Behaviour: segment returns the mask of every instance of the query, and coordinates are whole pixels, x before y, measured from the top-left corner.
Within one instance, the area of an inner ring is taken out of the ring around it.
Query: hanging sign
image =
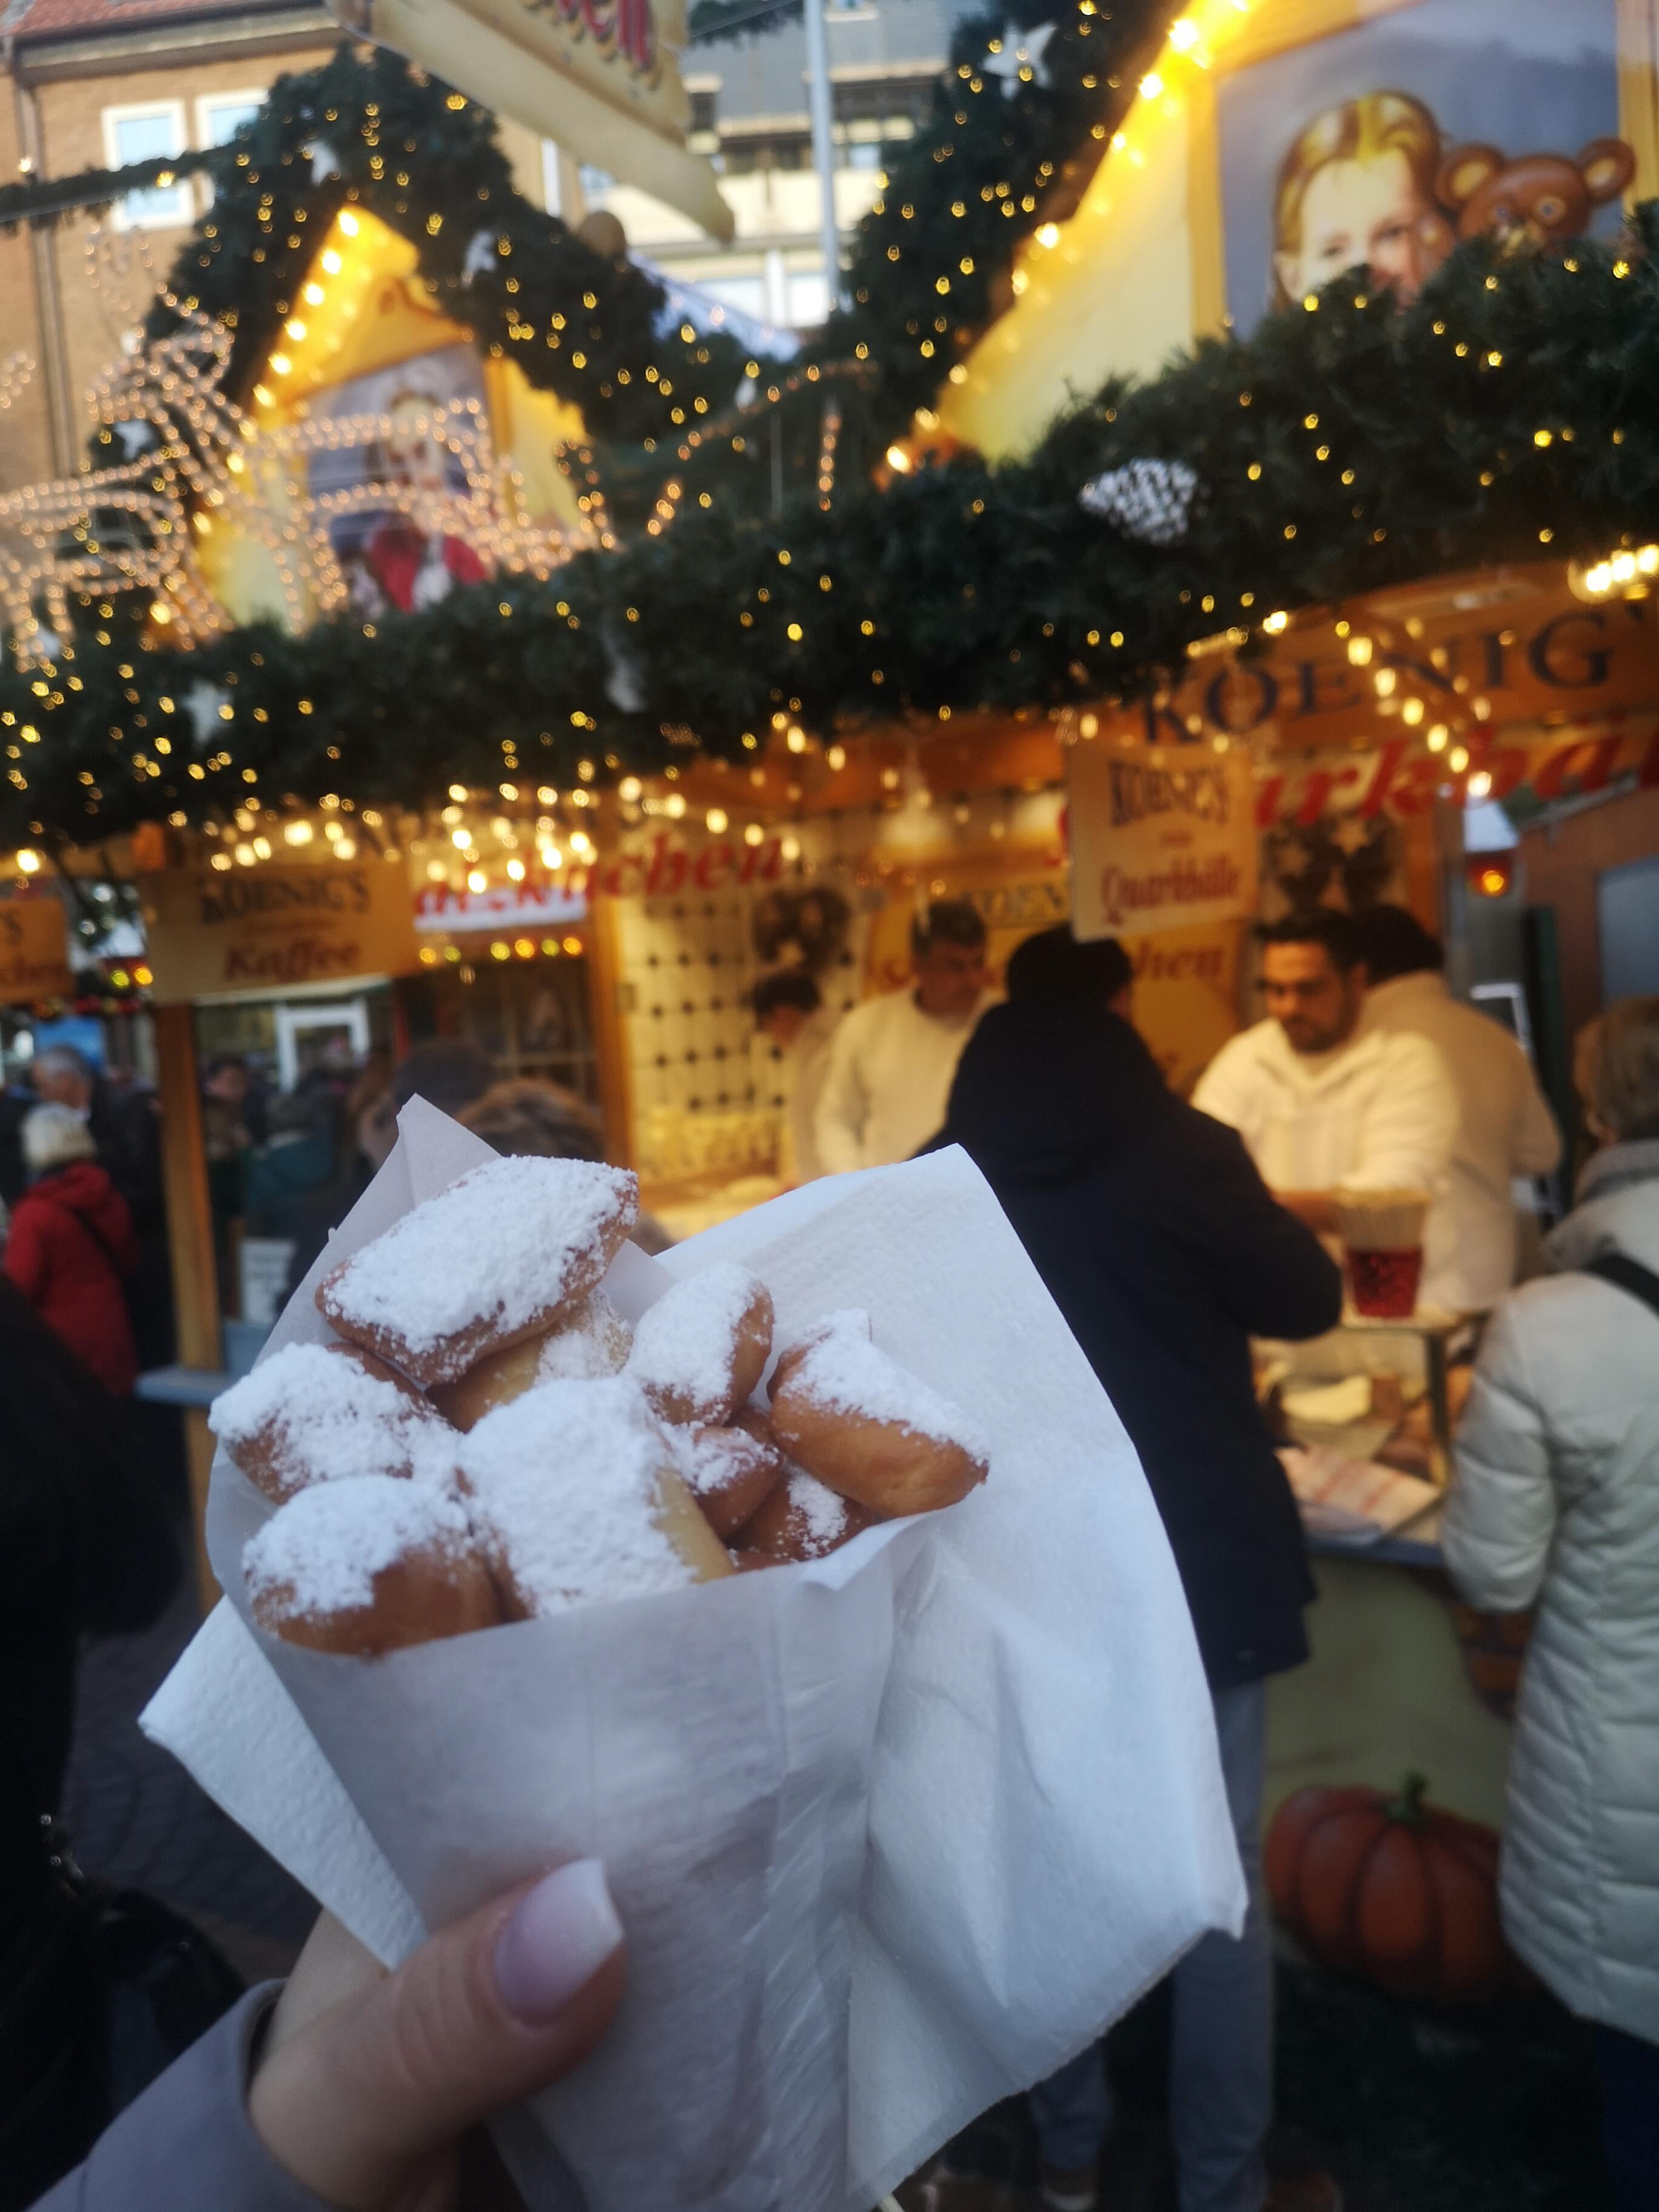
[[[76,986],[69,963],[65,916],[62,902],[52,895],[0,902],[0,1003],[15,1004],[72,996]]]
[[[716,239],[731,240],[734,222],[708,162],[685,149],[690,107],[678,64],[685,43],[684,0],[328,0],[332,13],[348,32],[387,46],[495,111],[517,121],[573,155],[676,207]]]
[[[410,972],[418,965],[405,871],[372,859],[361,863],[173,871],[139,878],[155,1000],[167,1004],[231,993],[277,996],[295,988]]]
[[[1208,747],[1164,748],[1135,742],[1081,740],[1068,748],[1069,830],[1073,866],[1073,930],[1079,939],[1151,935],[1242,920],[1255,913],[1257,889],[1255,804],[1251,763],[1243,749],[1218,753]]]

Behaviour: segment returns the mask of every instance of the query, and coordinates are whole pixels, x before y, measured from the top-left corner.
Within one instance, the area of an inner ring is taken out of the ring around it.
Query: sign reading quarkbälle
[[[64,908],[58,896],[47,895],[0,901],[0,1003],[16,1004],[69,996],[76,988],[69,961]]]
[[[1159,747],[1131,742],[1079,740],[1068,749],[1069,835],[1072,856],[1073,930],[1079,939],[1151,934],[1245,919],[1255,913],[1257,892],[1255,804],[1249,756],[1243,748],[1219,754],[1209,746]]]
[[[139,878],[155,999],[171,1004],[226,993],[280,994],[295,988],[408,972],[418,965],[407,877],[404,867],[371,859],[357,862],[232,869],[182,869]]]

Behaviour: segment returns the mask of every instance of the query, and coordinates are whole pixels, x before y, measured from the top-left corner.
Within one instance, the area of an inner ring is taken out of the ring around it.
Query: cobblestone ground
[[[94,1643],[83,1657],[78,1683],[76,1726],[65,1796],[65,1819],[77,1858],[88,1875],[148,1892],[195,1919],[250,1982],[286,1972],[318,1909],[310,1896],[203,1793],[178,1761],[141,1734],[137,1717],[199,1624],[193,1583],[186,1574],[166,1614],[148,1632]]]

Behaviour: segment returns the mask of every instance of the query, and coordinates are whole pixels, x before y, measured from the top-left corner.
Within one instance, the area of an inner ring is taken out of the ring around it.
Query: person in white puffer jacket
[[[1577,1074],[1590,1128],[1604,1143],[1581,1176],[1577,1206],[1547,1241],[1548,1273],[1503,1300],[1485,1335],[1459,1437],[1441,1538],[1449,1571],[1472,1605],[1501,1613],[1538,1605],[1519,1698],[1500,1869],[1501,1913],[1512,1947],[1565,2005],[1593,2025],[1603,2089],[1604,2134],[1620,2212],[1659,2203],[1659,997],[1621,1001],[1580,1040]]]

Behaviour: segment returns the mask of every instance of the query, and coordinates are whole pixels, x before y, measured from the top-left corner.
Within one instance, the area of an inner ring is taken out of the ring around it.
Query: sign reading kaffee
[[[297,988],[408,972],[418,965],[406,874],[403,867],[370,860],[358,863],[214,871],[209,868],[173,871],[140,878],[154,996],[161,1003],[175,1003],[228,993],[277,994]]]
[[[0,1004],[27,1003],[71,995],[75,986],[68,959],[67,933],[64,906],[55,896],[39,896],[0,902]]]
[[[1072,854],[1073,932],[1082,940],[1132,933],[1146,935],[1244,919],[1255,912],[1257,890],[1255,805],[1250,761],[1244,750],[1223,754],[1195,747],[1163,748],[1131,742],[1079,739],[1068,748],[1069,836]]]

